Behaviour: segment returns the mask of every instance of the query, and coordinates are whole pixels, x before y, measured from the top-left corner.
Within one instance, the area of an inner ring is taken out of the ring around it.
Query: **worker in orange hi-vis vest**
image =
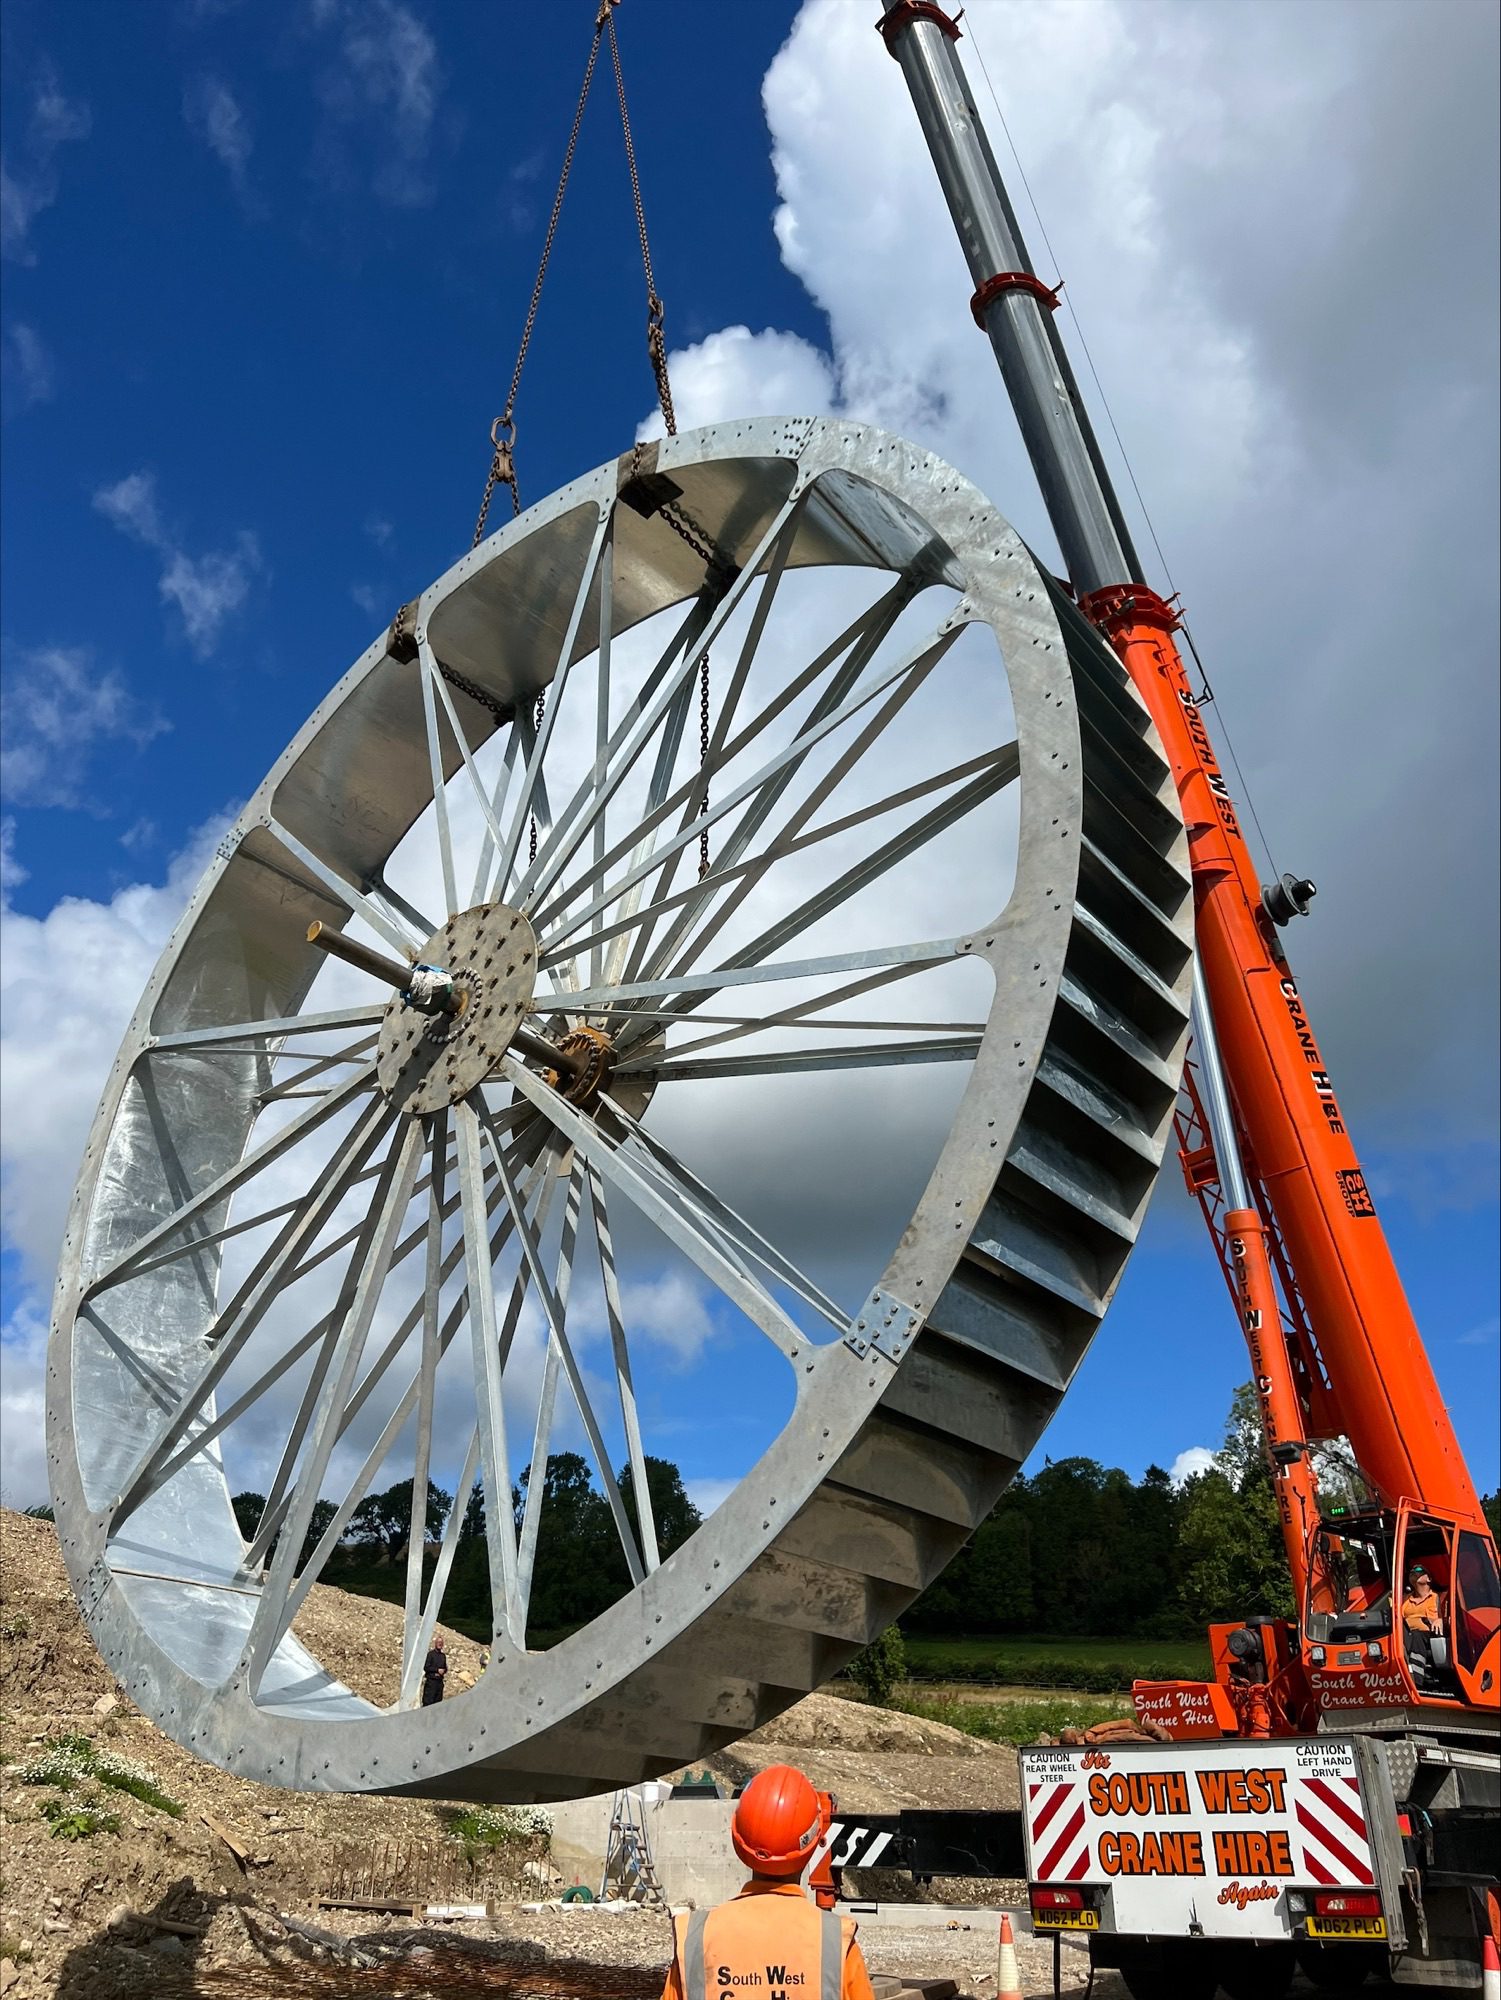
[[[855,1936],[855,1922],[814,1906],[799,1881],[817,1847],[824,1819],[818,1795],[806,1775],[787,1765],[772,1765],[752,1779],[737,1801],[731,1831],[735,1852],[753,1873],[737,1897],[708,1911],[697,1911],[674,1918],[675,1951],[661,2000],[875,2000],[868,1973]]]

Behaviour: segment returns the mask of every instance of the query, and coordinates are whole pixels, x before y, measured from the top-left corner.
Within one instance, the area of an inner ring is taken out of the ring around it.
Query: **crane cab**
[[[1417,1706],[1496,1709],[1501,1701],[1501,1589],[1494,1540],[1472,1526],[1402,1502],[1397,1508],[1333,1506],[1323,1511],[1310,1539],[1301,1640],[1312,1706],[1322,1715]]]

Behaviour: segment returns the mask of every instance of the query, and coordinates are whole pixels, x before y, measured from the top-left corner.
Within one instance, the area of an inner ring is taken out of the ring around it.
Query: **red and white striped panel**
[[[1321,1885],[1373,1885],[1374,1877],[1369,1840],[1357,1777],[1349,1776],[1326,1779],[1309,1777],[1298,1783],[1295,1796],[1295,1814],[1305,1877]]]
[[[1081,1775],[1054,1781],[1028,1783],[1027,1814],[1031,1854],[1031,1879],[1035,1881],[1078,1881],[1088,1870],[1091,1858],[1091,1837],[1087,1819],[1084,1781]]]

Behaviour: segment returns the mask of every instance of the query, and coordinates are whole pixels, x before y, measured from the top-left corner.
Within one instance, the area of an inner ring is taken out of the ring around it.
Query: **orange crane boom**
[[[1037,276],[954,49],[961,29],[933,0],[888,0],[878,28],[904,73],[975,283],[971,313],[991,341],[1063,555],[1076,607],[1114,646],[1155,724],[1174,774],[1192,857],[1197,953],[1188,1115],[1179,1120],[1186,1176],[1205,1209],[1248,1342],[1298,1611],[1295,1624],[1258,1617],[1215,1631],[1219,1713],[1248,1734],[1311,1727],[1322,1708],[1496,1710],[1501,1701],[1501,1587],[1495,1546],[1400,1280],[1327,1066],[1281,943],[1278,929],[1307,909],[1314,885],[1288,877],[1264,892],[1175,638],[1180,615],[1146,583],[1053,319],[1058,294]],[[1324,1506],[1309,1445],[1345,1437],[1376,1507]],[[1410,1568],[1437,1574],[1444,1630],[1413,1630],[1404,1595]]]
[[[1155,722],[1173,770],[1189,840],[1196,906],[1196,939],[1249,1171],[1264,1190],[1290,1253],[1317,1337],[1327,1411],[1305,1410],[1305,1435],[1345,1435],[1367,1480],[1391,1507],[1410,1499],[1484,1529],[1480,1505],[1403,1288],[1330,1076],[1264,898],[1241,825],[1172,634],[1178,620],[1164,602],[1138,584],[1093,593],[1081,607],[1110,636]]]

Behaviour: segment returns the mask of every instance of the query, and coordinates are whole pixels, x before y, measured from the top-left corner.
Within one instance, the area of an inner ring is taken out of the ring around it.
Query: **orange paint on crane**
[[[1267,1192],[1305,1297],[1330,1381],[1332,1407],[1364,1470],[1388,1505],[1419,1495],[1425,1507],[1486,1532],[1478,1500],[1382,1230],[1334,1089],[1270,919],[1236,811],[1172,636],[1177,616],[1156,594],[1138,584],[1094,592],[1081,607],[1107,633],[1155,721],[1174,775],[1187,831],[1195,891],[1198,948],[1239,1124],[1247,1142],[1248,1163]]]

